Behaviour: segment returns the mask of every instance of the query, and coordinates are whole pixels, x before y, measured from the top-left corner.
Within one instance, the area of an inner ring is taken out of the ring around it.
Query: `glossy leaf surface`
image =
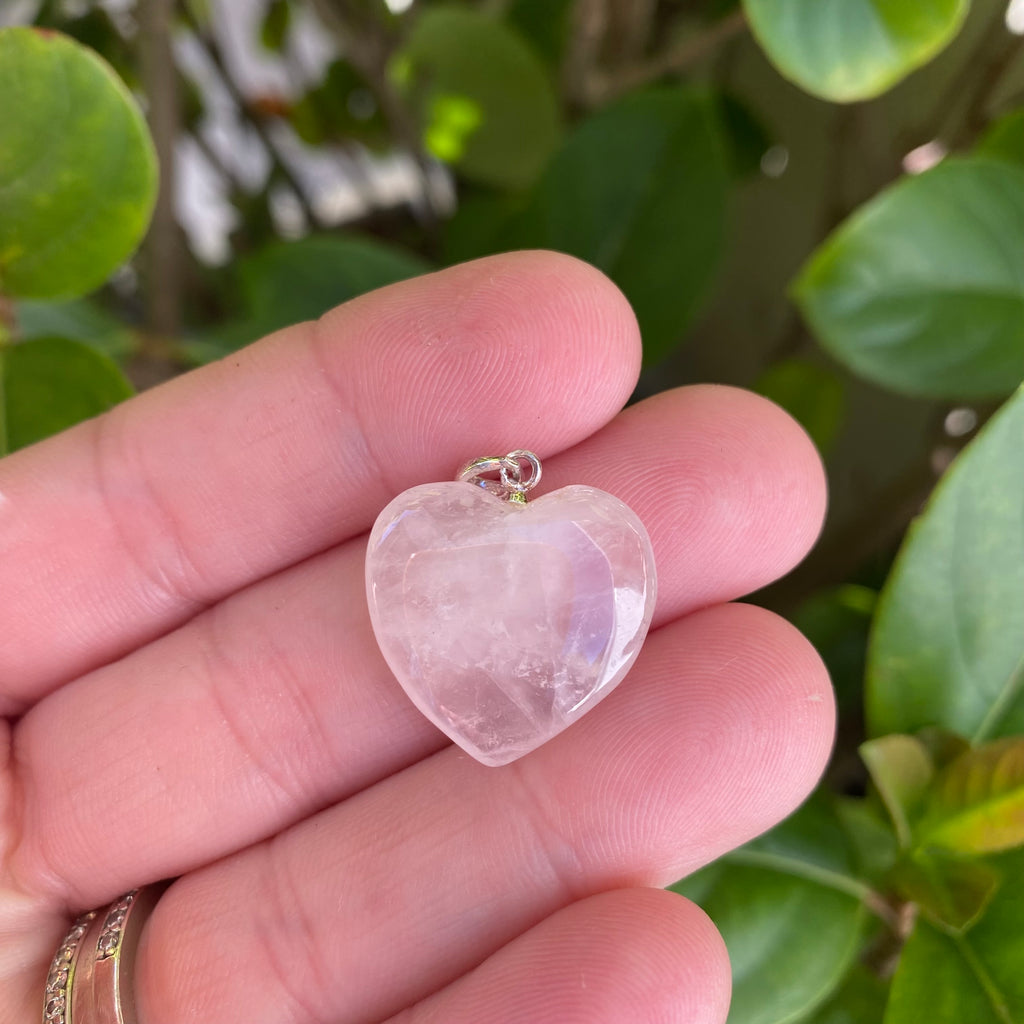
[[[968,0],[743,0],[753,32],[779,71],[810,93],[832,101],[845,102],[867,99],[879,95],[939,52],[956,35],[968,11]]]
[[[837,358],[858,373],[886,387],[907,393],[959,399],[1010,393],[1024,378],[1024,217],[1024,169],[1002,160],[952,159],[919,176],[905,179],[862,207],[821,246],[799,276],[793,293],[816,337]]]
[[[854,878],[852,852],[839,822],[826,805],[812,802],[770,833],[673,887],[696,901],[708,912],[725,938],[733,968],[734,990],[728,1024],[776,1024],[797,1019],[820,1004],[839,984],[859,945],[864,908],[856,893],[861,884]]]
[[[1024,505],[1024,391],[1018,391],[959,456],[938,486],[922,516],[911,527],[880,600],[869,651],[867,705],[869,731],[875,736],[896,732],[912,733],[925,726],[938,726],[980,741],[1024,732],[1024,535],[1021,530],[1021,511]]]
[[[115,363],[95,349],[76,341],[60,338],[41,338],[5,348],[1,351],[3,402],[7,451],[14,451],[105,411],[132,394],[133,389]]]
[[[156,192],[156,163],[147,127],[133,99],[109,66],[96,53],[57,33],[27,28],[0,29],[0,91],[4,108],[0,123],[0,292],[19,298],[75,297],[98,287],[133,251],[146,231]]]

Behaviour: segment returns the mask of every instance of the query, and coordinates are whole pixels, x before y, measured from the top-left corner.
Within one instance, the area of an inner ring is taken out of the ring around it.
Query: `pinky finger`
[[[599,1024],[723,1024],[729,1009],[730,969],[725,947],[713,925],[698,907],[669,891],[638,888],[605,892],[566,907],[505,946],[469,974],[389,1020],[387,1024]]]

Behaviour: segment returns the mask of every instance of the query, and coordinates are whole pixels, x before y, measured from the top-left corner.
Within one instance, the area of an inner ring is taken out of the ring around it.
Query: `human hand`
[[[620,412],[639,371],[636,323],[619,293],[597,272],[564,256],[525,252],[472,263],[371,294],[144,395],[98,419],[0,462],[0,766],[0,1022],[38,1021],[46,968],[72,916],[148,881],[178,876],[145,927],[136,978],[139,1023],[354,1024],[545,1024],[725,1020],[729,965],[720,939],[700,910],[662,887],[775,824],[810,791],[827,758],[834,719],[829,685],[817,655],[785,622],[756,607],[724,604],[784,574],[806,553],[820,526],[825,494],[819,459],[799,428],[767,401],[729,388],[682,388]],[[660,585],[654,624],[636,666],[615,692],[565,733],[511,766],[486,769],[454,747],[416,711],[388,671],[371,635],[363,587],[364,536],[384,503],[411,484],[448,479],[468,457],[523,447],[544,458],[544,490],[581,482],[616,493],[641,516],[653,540]]]

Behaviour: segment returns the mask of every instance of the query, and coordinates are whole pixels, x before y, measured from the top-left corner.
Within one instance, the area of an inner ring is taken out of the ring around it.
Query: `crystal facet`
[[[457,744],[487,766],[514,761],[556,735],[609,693],[623,678],[637,656],[653,615],[656,586],[651,543],[633,510],[609,493],[583,486],[569,486],[524,504],[506,501],[471,483],[424,484],[402,493],[383,510],[370,535],[366,564],[367,592],[372,624],[385,659],[415,705]]]

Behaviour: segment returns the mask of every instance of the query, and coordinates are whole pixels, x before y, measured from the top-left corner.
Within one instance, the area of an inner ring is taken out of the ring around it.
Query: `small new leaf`
[[[931,756],[922,742],[911,736],[895,734],[864,742],[860,748],[860,754],[869,770],[873,781],[893,821],[901,846],[908,847],[911,842],[911,821],[933,778],[935,770]]]
[[[953,934],[961,934],[970,928],[980,917],[998,889],[1001,879],[1000,873],[986,863],[937,851],[918,850],[905,857],[894,869],[889,880],[900,895],[918,905],[934,924]]]
[[[940,775],[930,793],[924,814],[916,829],[920,846],[934,846],[965,853],[991,853],[1024,845],[1024,737],[1010,737],[967,752],[952,762]]]

